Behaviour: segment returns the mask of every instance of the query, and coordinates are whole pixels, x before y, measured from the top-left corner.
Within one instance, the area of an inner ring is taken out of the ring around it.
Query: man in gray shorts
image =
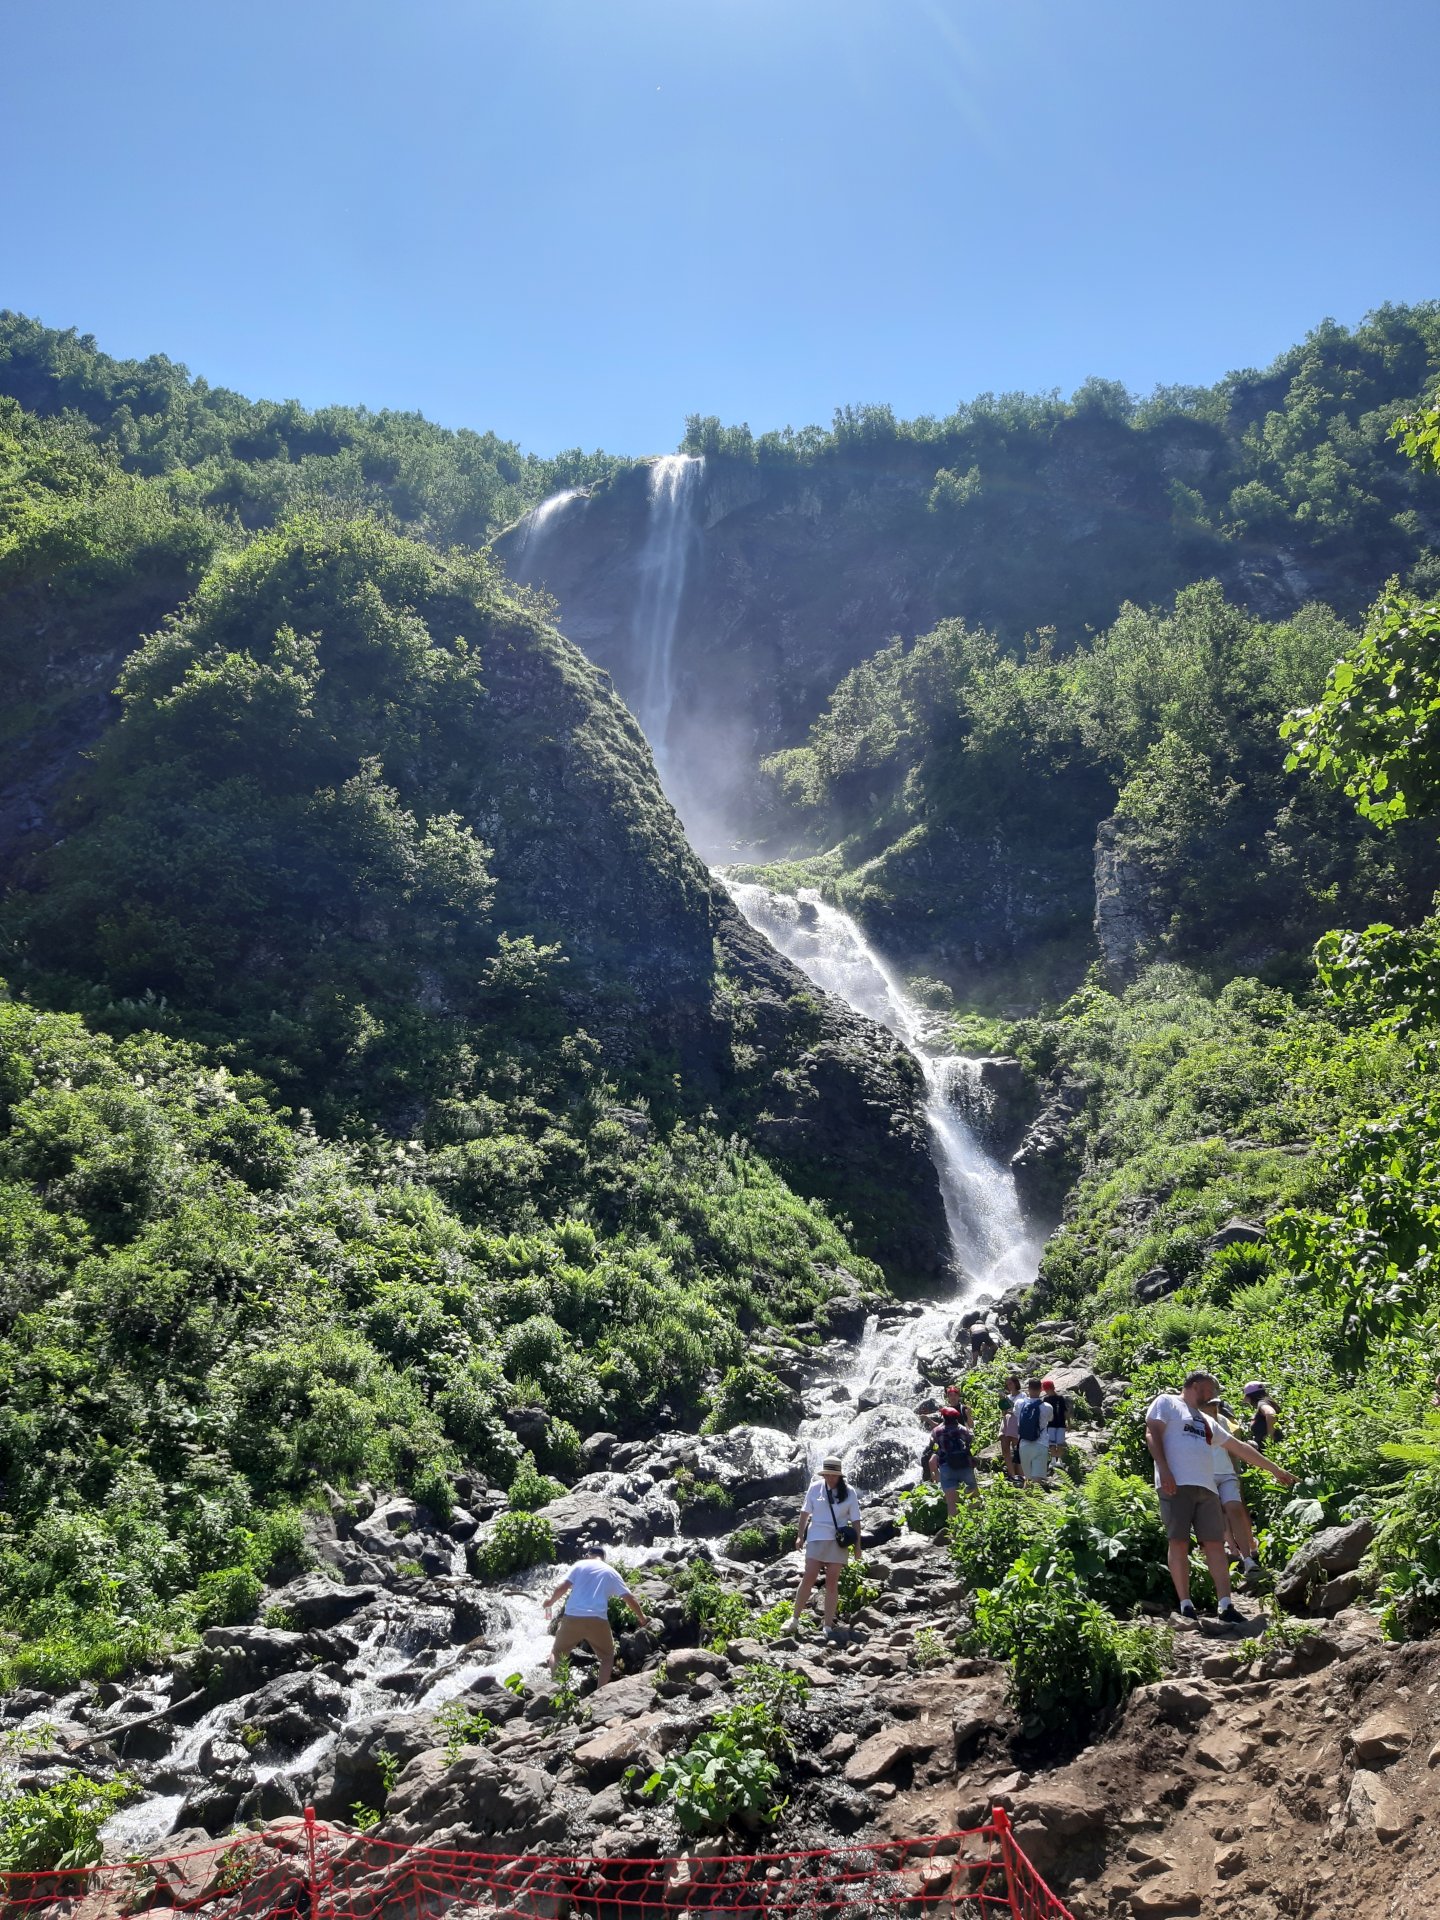
[[[1283,1486],[1293,1486],[1295,1477],[1267,1460],[1256,1449],[1213,1426],[1201,1405],[1218,1393],[1218,1384],[1210,1374],[1197,1370],[1186,1376],[1180,1395],[1161,1394],[1146,1411],[1146,1441],[1155,1465],[1155,1477],[1168,1544],[1167,1559],[1183,1619],[1198,1618],[1189,1593],[1189,1559],[1191,1534],[1197,1539],[1215,1584],[1221,1623],[1235,1623],[1240,1617],[1231,1597],[1229,1570],[1224,1548],[1225,1524],[1216,1484],[1212,1447],[1223,1447],[1233,1458],[1264,1469]]]

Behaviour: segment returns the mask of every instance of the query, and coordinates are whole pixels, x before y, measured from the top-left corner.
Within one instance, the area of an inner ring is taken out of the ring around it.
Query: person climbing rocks
[[[1230,1411],[1217,1394],[1202,1402],[1202,1407],[1215,1430],[1215,1442],[1211,1449],[1217,1490],[1225,1521],[1227,1557],[1240,1559],[1242,1576],[1249,1581],[1261,1573],[1253,1527],[1243,1497],[1236,1465],[1224,1444],[1224,1439],[1233,1432],[1228,1423]]]
[[[1257,1449],[1261,1449],[1276,1437],[1280,1416],[1267,1385],[1260,1381],[1251,1381],[1241,1391],[1252,1416],[1250,1432],[1251,1442]]]
[[[546,1615],[565,1596],[565,1607],[555,1630],[548,1666],[553,1674],[559,1660],[583,1642],[599,1659],[599,1686],[606,1686],[612,1677],[616,1646],[608,1615],[608,1603],[613,1597],[628,1607],[641,1627],[648,1623],[644,1608],[619,1573],[605,1562],[603,1547],[593,1546],[568,1571],[544,1603]]]
[[[1047,1442],[1052,1460],[1058,1461],[1064,1453],[1067,1445],[1067,1433],[1069,1408],[1066,1396],[1057,1390],[1053,1379],[1046,1378],[1042,1382],[1042,1394],[1051,1411],[1051,1418],[1047,1431]]]
[[[1181,1617],[1192,1622],[1199,1618],[1190,1596],[1189,1551],[1193,1532],[1216,1586],[1219,1620],[1224,1624],[1238,1624],[1241,1618],[1232,1600],[1229,1569],[1224,1549],[1225,1521],[1216,1486],[1212,1448],[1218,1444],[1233,1458],[1265,1470],[1283,1486],[1293,1486],[1296,1478],[1232,1434],[1220,1435],[1202,1407],[1220,1391],[1214,1376],[1196,1369],[1186,1376],[1180,1394],[1159,1394],[1145,1411],[1146,1443],[1155,1465],[1155,1481],[1168,1544],[1167,1558]]]
[[[972,1496],[978,1496],[978,1481],[973,1459],[974,1432],[964,1408],[948,1404],[943,1410],[940,1422],[933,1430],[921,1461],[922,1472],[932,1481],[937,1481],[945,1497],[948,1517],[953,1519],[957,1513],[959,1493],[962,1487]]]
[[[804,1571],[792,1607],[791,1630],[798,1633],[801,1617],[817,1580],[824,1574],[823,1618],[826,1637],[837,1636],[838,1590],[840,1572],[853,1549],[858,1559],[861,1551],[861,1511],[858,1499],[845,1480],[842,1461],[833,1455],[823,1460],[821,1473],[804,1495],[797,1527],[797,1545],[805,1550]]]
[[[1002,1468],[1008,1478],[1015,1480],[1022,1478],[1018,1454],[1018,1404],[1022,1391],[1019,1374],[1011,1373],[1006,1376],[999,1402],[1002,1417],[999,1438]]]
[[[1018,1401],[1016,1412],[1018,1458],[1022,1477],[1028,1482],[1044,1481],[1048,1477],[1050,1466],[1050,1452],[1048,1432],[1052,1419],[1052,1411],[1043,1394],[1043,1383],[1038,1375],[1028,1381],[1025,1396]]]

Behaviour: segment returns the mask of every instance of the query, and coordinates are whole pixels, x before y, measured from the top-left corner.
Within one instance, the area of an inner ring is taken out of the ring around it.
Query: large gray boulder
[[[1305,1610],[1329,1583],[1358,1569],[1375,1536],[1375,1526],[1369,1519],[1361,1518],[1344,1525],[1325,1528],[1316,1533],[1295,1555],[1276,1580],[1276,1598],[1285,1606],[1294,1610]]]
[[[542,1821],[554,1791],[552,1779],[538,1768],[509,1762],[484,1748],[466,1747],[452,1763],[443,1750],[424,1752],[407,1764],[386,1804],[384,1839],[409,1843],[433,1835],[439,1828],[457,1828],[469,1834],[499,1842],[494,1851],[520,1851],[545,1835]]]
[[[740,1426],[725,1434],[708,1437],[696,1448],[696,1478],[718,1483],[730,1494],[733,1505],[802,1492],[810,1479],[805,1445],[777,1429],[757,1426]]]

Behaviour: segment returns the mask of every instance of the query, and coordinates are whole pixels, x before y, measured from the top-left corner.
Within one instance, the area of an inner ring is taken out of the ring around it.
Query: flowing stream
[[[1009,1171],[984,1149],[966,1116],[975,1109],[972,1063],[936,1049],[926,1017],[852,918],[808,889],[793,896],[717,873],[742,914],[821,989],[890,1031],[912,1051],[925,1073],[927,1120],[952,1243],[955,1282],[942,1299],[872,1317],[851,1354],[821,1362],[806,1391],[816,1410],[799,1429],[812,1466],[827,1452],[840,1451],[861,1494],[873,1497],[913,1476],[922,1435],[914,1410],[928,1391],[924,1362],[952,1351],[961,1340],[960,1318],[966,1306],[1035,1276],[1040,1240],[1025,1221]],[[425,1608],[371,1628],[352,1668],[341,1729],[323,1735],[296,1754],[257,1768],[257,1777],[293,1776],[298,1787],[323,1764],[343,1728],[378,1713],[431,1711],[489,1678],[536,1674],[549,1652],[549,1634],[541,1603],[559,1574],[542,1566],[496,1592],[497,1626],[483,1647],[437,1649],[429,1672],[406,1701],[382,1684],[414,1664]],[[677,454],[652,463],[649,478],[649,523],[639,556],[634,628],[637,655],[634,706],[667,793],[677,801],[686,778],[669,761],[676,692],[676,642],[697,527],[696,508],[704,461]],[[154,1795],[113,1815],[103,1832],[112,1856],[153,1846],[171,1830],[184,1798],[172,1792]],[[577,489],[543,501],[530,517],[521,554],[526,578],[543,579],[544,547],[558,536]],[[234,1720],[227,1705],[178,1730],[167,1766],[195,1766],[207,1739]],[[678,1509],[666,1502],[665,1533],[651,1546],[624,1549],[631,1563],[657,1559],[687,1545]],[[755,1437],[760,1451],[792,1459],[794,1441],[779,1432]]]

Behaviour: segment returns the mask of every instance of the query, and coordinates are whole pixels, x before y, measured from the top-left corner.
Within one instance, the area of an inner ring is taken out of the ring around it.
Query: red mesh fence
[[[0,1876],[0,1920],[114,1920],[137,1913],[197,1915],[198,1920],[690,1920],[706,1914],[729,1920],[976,1920],[1008,1915],[1020,1920],[1073,1920],[1015,1843],[1007,1817],[997,1809],[986,1827],[942,1836],[808,1852],[730,1854],[705,1841],[681,1857],[496,1855],[421,1845],[407,1847],[323,1825],[310,1816],[178,1857],[65,1871]]]

